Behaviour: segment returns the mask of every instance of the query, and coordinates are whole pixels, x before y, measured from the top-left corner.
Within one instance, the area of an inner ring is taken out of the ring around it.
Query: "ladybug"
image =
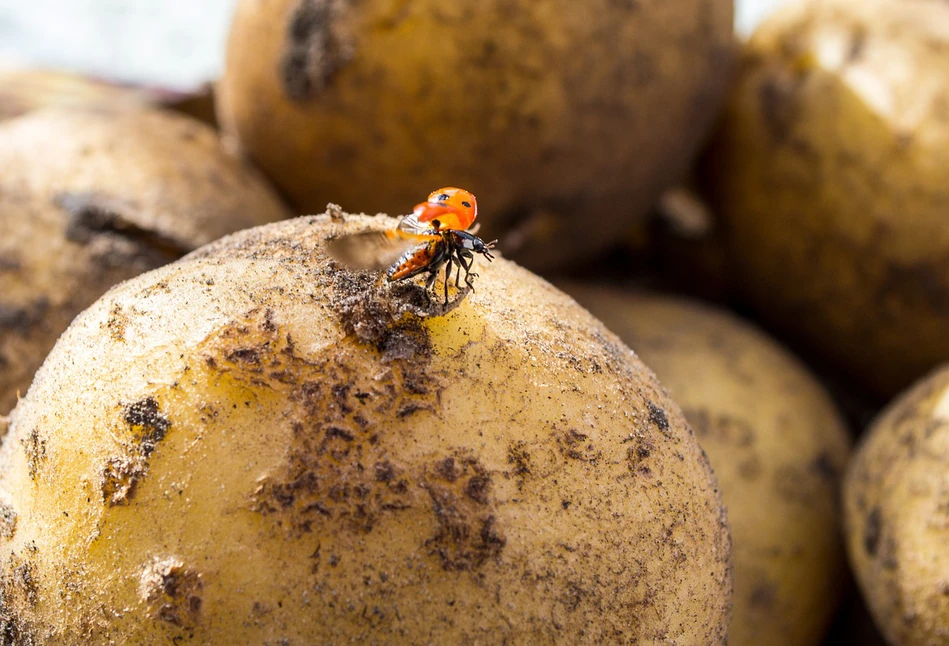
[[[478,275],[471,271],[475,254],[483,255],[489,262],[495,258],[491,253],[496,241],[486,243],[476,235],[472,226],[477,216],[477,199],[469,191],[454,187],[445,187],[432,192],[426,201],[416,205],[411,213],[403,218],[395,229],[354,233],[329,240],[326,245],[332,257],[351,267],[365,269],[386,269],[386,276],[389,282],[404,280],[427,273],[426,289],[432,289],[440,269],[445,266],[444,303],[448,304],[448,292],[452,269],[456,270],[454,285],[461,290],[461,271],[465,272],[464,281],[468,289],[473,289],[473,279]]]

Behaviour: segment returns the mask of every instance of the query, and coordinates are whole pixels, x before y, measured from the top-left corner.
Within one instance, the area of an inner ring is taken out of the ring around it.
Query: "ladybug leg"
[[[437,269],[434,271],[430,271],[425,287],[426,291],[428,291],[432,289],[437,276]]]
[[[453,257],[449,256],[446,266],[446,273],[444,283],[444,305],[448,305],[448,292],[450,280],[450,275],[452,268],[452,258]]]
[[[464,268],[466,273],[466,285],[467,283],[467,277],[469,265],[466,264],[463,258],[461,251],[456,251],[456,261],[458,265],[456,273],[455,281],[455,285],[458,290],[462,289],[460,282],[462,276],[460,276],[462,268]]]
[[[470,271],[473,263],[473,254],[469,251],[465,250],[459,254],[459,260],[464,266],[466,273],[465,281],[467,286],[474,291],[473,279],[478,277],[478,274]]]

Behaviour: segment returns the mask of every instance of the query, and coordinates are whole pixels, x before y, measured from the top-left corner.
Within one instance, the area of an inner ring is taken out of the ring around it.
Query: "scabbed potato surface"
[[[733,540],[734,603],[728,643],[733,646],[820,644],[843,586],[844,554],[840,532],[839,485],[849,453],[849,436],[829,396],[802,364],[759,330],[723,311],[676,298],[575,284],[565,289],[618,334],[659,377],[682,409],[711,461],[727,507]]]
[[[809,342],[879,394],[891,396],[949,357],[949,234],[945,206],[949,200],[949,65],[949,4],[940,0],[831,0],[792,3],[762,26],[748,44],[739,77],[709,159],[717,205],[729,235],[732,259],[749,299],[771,323]]]
[[[848,554],[858,582],[877,624],[890,643],[910,645],[949,644],[949,467],[949,368],[943,367],[922,380],[894,401],[870,426],[849,467],[845,481],[844,498]]]
[[[243,231],[115,288],[75,320],[38,373],[31,390],[11,415],[11,430],[0,452],[0,562],[5,633],[53,644],[157,641],[184,637],[196,643],[488,642],[541,643],[629,641],[724,644],[730,604],[729,538],[724,513],[707,461],[676,405],[633,353],[570,298],[507,260],[475,263],[477,292],[447,309],[410,281],[383,286],[380,273],[347,271],[325,257],[324,240],[340,233],[395,226],[397,220],[330,213]]]
[[[238,4],[229,39],[225,74],[219,85],[219,114],[222,125],[304,213],[323,209],[328,200],[365,212],[402,212],[440,185],[462,186],[479,196],[483,221],[508,255],[533,268],[555,268],[614,244],[633,220],[645,214],[662,191],[680,178],[716,115],[731,68],[733,45],[732,0],[585,0],[416,0],[412,2],[385,0],[244,0]]]
[[[176,259],[190,251],[229,232],[287,217],[288,212],[258,173],[223,149],[212,129],[184,117],[152,110],[113,112],[76,109],[38,112],[0,124],[0,416],[8,412],[16,402],[17,392],[26,393],[33,374],[71,320],[115,283]]]

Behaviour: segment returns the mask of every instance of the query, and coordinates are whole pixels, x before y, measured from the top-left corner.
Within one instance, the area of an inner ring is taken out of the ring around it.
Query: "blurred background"
[[[44,67],[77,72],[117,82],[150,85],[178,92],[189,92],[219,77],[223,68],[226,36],[236,0],[167,0],[157,3],[146,0],[33,0],[0,0],[0,66]],[[736,5],[736,28],[739,34],[747,34],[771,11],[785,0],[737,0]]]
[[[478,13],[477,2],[413,4],[346,6],[349,12],[373,11],[359,45],[321,2],[225,0],[0,0],[0,122],[0,258],[0,414],[1,423],[68,322],[113,284],[173,260],[226,233],[304,213],[321,213],[329,199],[350,211],[400,213],[436,187],[454,183],[478,193],[483,228],[505,254],[568,291],[638,352],[675,396],[708,453],[732,517],[736,576],[732,644],[884,644],[949,644],[949,570],[912,571],[938,559],[923,551],[895,566],[897,537],[910,523],[898,515],[920,496],[945,515],[928,545],[948,560],[949,494],[944,457],[902,498],[875,484],[916,452],[906,438],[945,429],[945,409],[906,389],[949,358],[949,110],[949,4],[938,0],[694,0],[609,4],[611,16],[577,4],[538,23],[529,2],[520,5],[519,24]],[[47,105],[84,108],[71,115],[28,114]],[[442,36],[442,9],[454,35],[443,50],[429,45]],[[896,442],[873,445],[877,461],[863,458],[871,435]],[[68,253],[46,253],[42,246],[58,235]],[[903,407],[896,420],[878,417],[895,401]],[[858,483],[845,493],[844,475]],[[52,265],[28,255],[56,257]],[[469,30],[471,14],[484,20]]]

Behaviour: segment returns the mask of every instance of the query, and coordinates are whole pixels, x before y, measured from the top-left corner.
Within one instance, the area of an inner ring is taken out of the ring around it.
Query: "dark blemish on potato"
[[[131,456],[117,456],[108,458],[100,474],[99,486],[105,503],[110,507],[126,503],[134,497],[138,483],[144,477],[147,467],[144,457],[137,455]]]
[[[27,561],[15,566],[12,571],[14,585],[22,595],[30,606],[35,606],[38,600],[38,594],[35,570],[35,565],[31,562]]]
[[[876,505],[867,515],[864,528],[863,543],[864,548],[868,555],[872,557],[876,556],[879,547],[882,530],[881,509]]]
[[[834,483],[838,481],[839,477],[838,469],[830,455],[826,452],[822,452],[811,462],[811,470],[821,478],[827,482]]]
[[[163,440],[171,425],[167,417],[160,412],[158,403],[152,396],[125,406],[124,417],[126,423],[133,427],[133,433],[143,455],[147,458],[153,452],[159,442]]]
[[[140,257],[148,266],[158,266],[176,259],[193,249],[194,245],[140,226],[136,222],[135,206],[113,197],[94,192],[64,192],[55,196],[55,203],[67,213],[68,217],[65,234],[67,239],[78,244],[87,244],[98,236],[117,236],[132,244],[135,250],[134,255]],[[123,266],[128,264],[127,253],[116,250],[116,259],[106,255],[101,260],[111,266]]]
[[[777,595],[773,585],[766,582],[759,582],[751,591],[749,597],[749,604],[751,608],[764,610],[771,609],[775,603]]]
[[[122,308],[117,302],[112,307],[110,311],[109,317],[106,323],[106,327],[111,338],[116,341],[124,341],[126,329],[129,321]]]
[[[31,479],[35,480],[41,465],[46,460],[46,440],[40,434],[38,430],[34,427],[27,436],[27,437],[21,440],[27,459],[28,472]]]
[[[39,644],[39,639],[35,633],[25,628],[23,623],[15,612],[4,603],[3,597],[0,597],[0,643],[4,646],[35,646]]]
[[[587,443],[588,436],[575,429],[570,429],[564,432],[556,432],[556,439],[559,450],[564,457],[571,459],[589,462],[593,462],[600,456],[600,452],[596,451],[592,443]]]
[[[123,419],[130,427],[133,443],[124,445],[124,454],[108,457],[100,472],[99,486],[104,502],[109,506],[124,505],[134,498],[138,486],[148,471],[148,459],[171,428],[171,422],[160,410],[157,400],[150,396],[123,406]]]
[[[652,470],[646,462],[654,450],[654,445],[648,438],[638,437],[632,437],[629,441],[633,444],[627,448],[626,459],[628,467],[632,472],[644,475],[651,475]]]
[[[669,430],[669,422],[665,411],[661,408],[657,406],[652,402],[648,400],[647,405],[649,413],[649,421],[655,424],[664,435],[667,435]]]
[[[17,306],[0,303],[0,330],[9,330],[25,337],[36,325],[41,325],[49,309],[49,300],[45,297],[39,297],[27,306]]]
[[[19,272],[22,268],[22,263],[17,259],[7,256],[0,257],[0,273],[9,272]]]
[[[468,498],[482,505],[487,505],[489,501],[488,492],[491,482],[490,478],[486,475],[482,474],[476,474],[469,479],[465,489],[465,493]]]
[[[280,64],[280,76],[285,93],[293,101],[304,102],[321,92],[328,84],[335,73],[353,57],[353,47],[349,38],[340,32],[338,21],[334,19],[334,13],[346,8],[346,3],[339,0],[300,0],[292,14],[287,27],[286,45]]]
[[[456,464],[455,458],[450,456],[435,463],[433,470],[441,479],[451,483],[455,482],[458,478],[460,474],[460,471]]]
[[[429,554],[438,558],[444,570],[467,571],[477,569],[489,560],[499,556],[506,542],[497,525],[497,521],[490,509],[491,477],[477,459],[466,453],[461,453],[434,462],[433,473],[436,477],[424,480],[421,487],[429,494],[437,527],[435,534],[424,542]]]
[[[412,494],[404,470],[387,458],[372,425],[356,410],[368,405],[396,416],[398,411],[417,405],[415,390],[434,391],[433,380],[423,370],[431,355],[414,352],[412,357],[383,364],[381,351],[373,349],[383,375],[355,374],[342,354],[319,359],[302,358],[280,327],[259,320],[260,312],[250,312],[247,321],[228,326],[210,341],[201,368],[230,374],[234,379],[285,391],[285,397],[293,405],[287,422],[292,430],[287,468],[278,475],[264,477],[250,498],[250,509],[273,519],[293,537],[317,531],[328,522],[359,532],[370,532],[382,517],[410,508],[419,495]],[[247,353],[235,355],[232,347],[254,351],[255,361],[246,362]],[[368,350],[353,342],[349,351],[363,353]],[[283,375],[287,378],[267,378],[260,375]],[[405,387],[406,381],[416,383],[418,388]]]
[[[18,517],[14,509],[10,506],[0,502],[0,539],[8,540],[12,539],[15,535]]]
[[[255,348],[239,348],[231,351],[227,354],[227,358],[231,361],[255,366],[259,366],[261,362],[260,357],[259,350]]]
[[[750,482],[758,479],[761,475],[763,470],[761,461],[757,455],[752,455],[751,457],[741,460],[737,463],[738,469],[738,474],[742,479]]]
[[[507,457],[507,462],[512,465],[512,475],[517,478],[517,485],[519,490],[523,488],[527,477],[531,474],[531,457],[526,448],[526,444],[521,441],[513,442],[508,448]]]
[[[432,509],[437,522],[437,532],[424,543],[430,554],[437,557],[445,570],[456,571],[468,571],[478,569],[488,560],[499,556],[506,541],[496,528],[496,520],[493,515],[473,517],[458,505],[458,499],[449,491],[436,487],[427,487],[432,501]]]
[[[156,559],[143,570],[139,585],[139,595],[146,605],[149,617],[178,627],[192,627],[199,621],[202,604],[203,584],[199,573],[187,567],[175,557],[160,560]]]

